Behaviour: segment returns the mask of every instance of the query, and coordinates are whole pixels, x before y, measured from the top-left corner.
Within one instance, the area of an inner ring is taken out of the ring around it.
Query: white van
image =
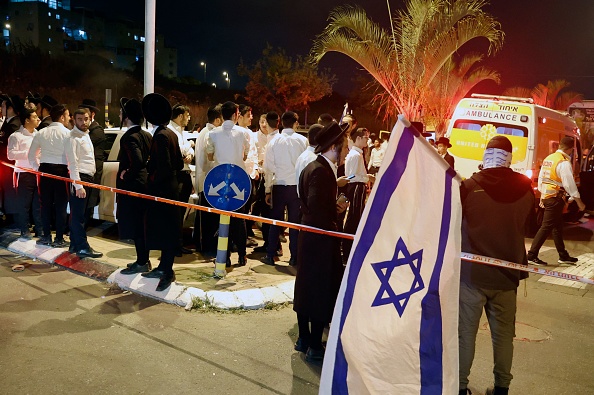
[[[544,159],[550,154],[557,150],[560,139],[566,136],[574,137],[575,143],[574,153],[572,157],[574,172],[579,186],[579,176],[581,161],[580,133],[575,121],[567,114],[534,104],[532,98],[520,98],[479,94],[472,94],[471,98],[463,98],[457,106],[450,122],[446,135],[450,139],[451,147],[448,152],[455,157],[455,169],[463,178],[467,178],[479,170],[486,144],[495,134],[502,134],[509,138],[513,145],[512,160],[512,169],[525,175],[533,180],[533,184],[536,189],[540,168]]]

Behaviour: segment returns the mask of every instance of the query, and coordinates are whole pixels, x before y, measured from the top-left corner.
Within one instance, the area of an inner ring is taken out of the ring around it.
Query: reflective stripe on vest
[[[551,198],[557,196],[562,189],[562,181],[556,171],[558,165],[562,162],[567,160],[563,154],[559,152],[555,152],[545,158],[540,172],[541,184],[541,199]]]

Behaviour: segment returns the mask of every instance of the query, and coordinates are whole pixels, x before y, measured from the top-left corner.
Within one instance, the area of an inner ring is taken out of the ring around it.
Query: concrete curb
[[[295,279],[273,286],[235,291],[206,291],[193,287],[189,287],[179,283],[173,283],[166,291],[156,292],[158,280],[145,278],[140,275],[124,275],[120,274],[121,267],[89,258],[80,258],[63,248],[53,248],[46,246],[37,246],[35,240],[21,240],[18,235],[8,233],[0,235],[0,248],[51,264],[58,265],[78,274],[111,284],[115,284],[123,289],[167,303],[173,304],[189,310],[193,307],[194,299],[199,299],[217,308],[224,309],[260,309],[270,303],[276,304],[289,303],[293,302]]]

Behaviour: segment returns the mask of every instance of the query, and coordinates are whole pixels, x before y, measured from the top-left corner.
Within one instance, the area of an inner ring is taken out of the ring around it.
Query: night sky
[[[260,57],[266,43],[283,48],[291,55],[306,55],[311,47],[312,41],[326,26],[329,13],[336,6],[345,3],[339,0],[304,0],[300,1],[274,0],[196,0],[181,0],[171,1],[157,0],[157,31],[165,36],[166,45],[178,47],[178,76],[191,75],[203,81],[203,70],[199,65],[201,61],[207,62],[207,83],[215,82],[220,88],[225,86],[223,71],[230,72],[232,89],[243,89],[246,81],[239,78],[236,70],[241,58],[249,65]],[[571,82],[571,89],[585,94],[587,99],[594,99],[594,0],[492,0],[485,10],[497,18],[506,34],[503,49],[483,63],[501,73],[503,79],[500,86],[490,83],[481,84],[475,91],[498,94],[505,88],[515,86],[531,87],[555,79],[565,79]],[[121,15],[134,20],[144,21],[144,0],[138,0],[71,0],[72,7],[99,8],[113,14],[115,9]],[[358,65],[342,54],[331,53],[325,57],[320,66],[330,68],[340,81],[335,87],[340,93],[348,93],[353,75]],[[359,0],[372,19],[387,29],[390,23],[385,0]],[[403,7],[403,0],[390,0],[392,12]],[[480,41],[475,46],[486,48]]]

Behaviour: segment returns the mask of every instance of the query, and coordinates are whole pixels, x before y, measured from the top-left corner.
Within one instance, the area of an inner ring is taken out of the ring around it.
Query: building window
[[[51,43],[52,41],[52,39],[50,38],[48,38],[48,42]]]
[[[51,28],[51,25],[48,25],[48,30],[51,30],[52,26]]]
[[[56,19],[58,20],[62,19],[61,18],[59,14],[56,14]]]
[[[141,35],[140,40],[141,42],[145,42],[145,37],[142,37]]]
[[[138,36],[136,35],[134,35],[134,40],[137,41],[138,41]]]
[[[48,12],[48,17],[51,17],[52,15],[52,13],[50,12]]]
[[[130,31],[129,33],[128,31],[128,37],[132,36],[131,35]]]

